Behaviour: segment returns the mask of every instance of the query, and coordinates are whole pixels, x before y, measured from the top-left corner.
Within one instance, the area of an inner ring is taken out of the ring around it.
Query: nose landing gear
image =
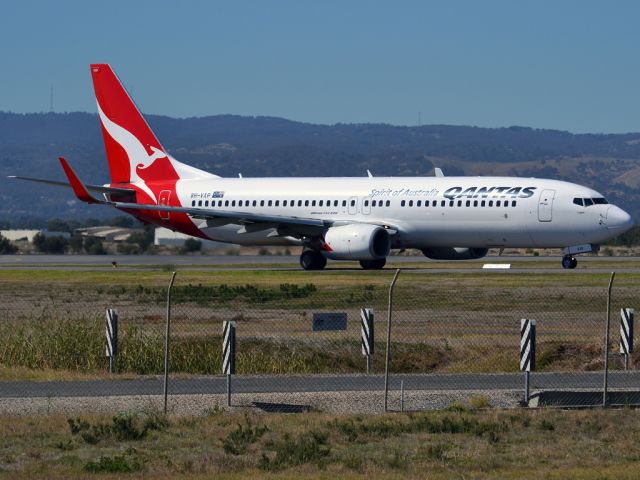
[[[577,265],[577,260],[574,256],[570,255],[565,255],[562,260],[562,267],[565,269],[575,269]]]

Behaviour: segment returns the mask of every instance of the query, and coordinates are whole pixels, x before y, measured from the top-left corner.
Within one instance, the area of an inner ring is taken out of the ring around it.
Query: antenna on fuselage
[[[243,178],[242,174],[240,172],[238,175],[239,178]]]
[[[371,173],[369,169],[366,170],[366,171],[369,178],[373,178],[373,174]]]
[[[435,167],[434,169],[434,173],[435,177],[444,177],[444,174],[441,168]]]

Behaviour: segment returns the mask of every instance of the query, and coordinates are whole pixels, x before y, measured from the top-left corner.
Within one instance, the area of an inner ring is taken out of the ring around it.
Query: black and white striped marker
[[[629,355],[633,352],[634,334],[634,319],[635,313],[634,309],[628,308],[621,309],[620,334],[620,353],[624,356],[625,370],[628,370],[628,363]]]
[[[365,308],[360,310],[361,318],[361,323],[362,355],[367,356],[367,374],[369,374],[371,370],[371,357],[374,352],[374,315],[372,309]]]
[[[236,321],[223,321],[223,328],[222,369],[227,378],[227,406],[231,406],[231,377],[235,372],[236,342]]]
[[[114,370],[115,359],[118,349],[118,315],[116,309],[106,309],[106,343],[105,354],[109,359],[109,370],[112,374]]]
[[[520,369],[525,372],[525,389],[524,396],[525,404],[528,406],[530,395],[529,396],[530,384],[530,372],[535,370],[536,322],[535,320],[521,319],[521,326],[520,359]]]
[[[236,339],[236,321],[223,321],[223,357],[222,366],[223,374],[228,375],[235,374]]]
[[[520,360],[520,369],[527,372],[535,370],[535,347],[536,325],[536,320],[521,319],[521,324]]]

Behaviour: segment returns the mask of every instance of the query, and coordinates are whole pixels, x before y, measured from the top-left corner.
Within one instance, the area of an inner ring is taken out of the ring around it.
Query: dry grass
[[[78,433],[72,433],[67,418],[62,416],[5,418],[0,421],[0,474],[12,478],[86,478],[92,469],[107,470],[99,478],[120,478],[126,466],[131,468],[127,478],[307,478],[510,478],[554,479],[637,478],[640,434],[637,410],[560,411],[556,410],[520,411],[497,411],[457,407],[452,410],[408,415],[403,414],[372,416],[332,416],[317,412],[293,415],[224,414],[217,408],[204,417],[170,417],[166,426],[153,411],[114,417],[87,415],[73,421]]]

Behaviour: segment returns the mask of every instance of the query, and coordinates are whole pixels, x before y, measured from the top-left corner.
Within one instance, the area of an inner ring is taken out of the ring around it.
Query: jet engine
[[[343,226],[332,227],[327,230],[324,237],[325,249],[322,253],[328,258],[339,260],[374,260],[383,259],[387,257],[390,251],[391,242],[388,232],[383,228],[379,226],[367,224],[351,224]]]
[[[426,248],[421,251],[426,257],[437,260],[466,260],[483,258],[488,252],[488,248],[463,248],[441,247],[436,247],[432,248]]]

